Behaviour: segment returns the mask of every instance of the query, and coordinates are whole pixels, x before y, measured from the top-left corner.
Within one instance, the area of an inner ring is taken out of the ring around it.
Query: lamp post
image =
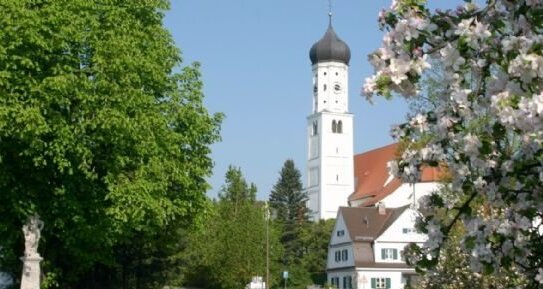
[[[269,207],[268,202],[265,202],[265,209],[266,229],[266,278],[265,289],[269,289],[269,229],[270,215],[270,211]]]

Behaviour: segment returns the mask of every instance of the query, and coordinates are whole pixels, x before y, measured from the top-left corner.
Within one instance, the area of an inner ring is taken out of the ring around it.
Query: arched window
[[[342,120],[338,121],[337,126],[337,133],[342,133],[342,121],[340,121]]]
[[[337,132],[337,124],[336,120],[333,120],[332,123],[332,132],[335,133]]]
[[[317,135],[318,133],[318,122],[316,121],[313,122],[312,131],[312,135]]]

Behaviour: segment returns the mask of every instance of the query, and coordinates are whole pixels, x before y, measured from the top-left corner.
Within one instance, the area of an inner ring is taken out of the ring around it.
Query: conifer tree
[[[281,225],[283,230],[281,240],[285,250],[283,261],[285,265],[290,264],[292,259],[301,257],[303,252],[299,237],[301,227],[308,221],[308,211],[306,207],[307,196],[303,190],[301,180],[301,172],[296,168],[293,160],[289,159],[285,161],[280,173],[279,178],[270,195],[270,205],[275,210],[277,218]]]

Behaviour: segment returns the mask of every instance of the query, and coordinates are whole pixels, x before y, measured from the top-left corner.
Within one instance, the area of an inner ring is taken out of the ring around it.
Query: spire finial
[[[329,14],[328,12],[329,20],[329,26],[332,26],[332,1],[330,0],[328,0],[329,4],[328,2],[329,6]]]

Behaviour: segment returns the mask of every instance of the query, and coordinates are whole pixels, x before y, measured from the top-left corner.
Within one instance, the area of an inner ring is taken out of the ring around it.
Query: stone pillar
[[[40,289],[40,261],[43,260],[39,255],[34,256],[22,257],[21,259],[23,262],[23,269],[21,281],[21,289]]]

